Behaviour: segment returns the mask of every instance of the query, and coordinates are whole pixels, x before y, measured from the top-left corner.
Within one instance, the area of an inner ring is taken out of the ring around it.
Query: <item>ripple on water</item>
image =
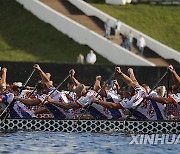
[[[130,135],[126,134],[116,133],[76,133],[54,132],[39,132],[37,131],[31,132],[17,131],[19,132],[5,133],[0,133],[0,153],[25,153],[23,152],[30,153],[103,153],[101,154],[108,153],[122,153],[129,154],[127,153],[142,154],[146,153],[149,154],[156,153],[160,154],[169,153],[176,154],[180,153],[179,145],[148,145],[150,144],[144,145],[129,145],[129,142],[132,140]]]

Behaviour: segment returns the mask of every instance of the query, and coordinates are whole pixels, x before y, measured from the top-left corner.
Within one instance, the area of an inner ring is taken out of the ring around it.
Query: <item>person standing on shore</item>
[[[118,39],[119,39],[120,35],[121,22],[118,20],[117,20],[114,27],[115,31],[115,38]]]
[[[82,53],[80,53],[77,58],[77,63],[80,64],[84,64],[84,57]]]
[[[111,29],[111,27],[109,17],[105,23],[104,22],[105,33],[104,37],[107,37],[105,38],[110,39]]]
[[[128,35],[127,38],[127,48],[130,52],[131,51],[133,42],[133,38],[134,36],[131,30],[130,30]]]
[[[144,50],[144,46],[145,48],[146,44],[144,37],[141,35],[140,34],[139,39],[137,42],[138,49],[143,56]]]
[[[86,62],[89,64],[94,64],[96,61],[96,55],[93,50],[90,50],[88,54],[87,53]]]

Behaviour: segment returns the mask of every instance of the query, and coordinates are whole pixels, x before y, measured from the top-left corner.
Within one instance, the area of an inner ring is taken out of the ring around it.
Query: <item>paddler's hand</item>
[[[1,71],[3,72],[1,73],[6,73],[7,72],[7,68],[3,67]]]
[[[117,85],[118,87],[119,84],[117,80],[113,80],[114,85]]]
[[[130,67],[127,71],[129,75],[133,73],[133,69],[131,68]]]
[[[38,71],[42,70],[41,69],[39,65],[37,64],[36,63],[33,67]]]
[[[69,71],[69,74],[72,76],[70,77],[74,77],[75,73],[75,71],[76,70],[72,69]]]
[[[96,80],[101,81],[102,77],[99,75],[100,76],[96,76]]]
[[[168,68],[169,71],[171,72],[175,71],[174,67],[171,65],[169,65]]]
[[[94,96],[91,100],[91,102],[93,102],[97,104],[98,104],[99,99],[95,97]]]
[[[46,101],[50,102],[48,103],[53,103],[55,101],[49,96],[47,96],[45,100]]]
[[[120,74],[122,73],[121,68],[119,67],[115,67],[115,71]]]

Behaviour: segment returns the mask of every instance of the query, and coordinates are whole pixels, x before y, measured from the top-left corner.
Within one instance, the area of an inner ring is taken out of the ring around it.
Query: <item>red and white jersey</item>
[[[30,118],[35,117],[35,116],[32,111],[27,108],[26,105],[25,105],[22,103],[18,101],[12,103],[14,103],[14,104],[12,108],[10,108],[10,117],[13,118]],[[14,97],[14,94],[12,93],[7,93],[9,94],[4,94],[0,95],[0,104],[3,110],[4,109],[5,109],[6,106],[13,101]]]
[[[146,95],[146,93],[142,87],[138,86],[139,87],[135,87],[135,94],[133,96],[129,97],[123,99],[120,103],[121,106],[126,109],[130,109],[132,108],[134,109],[140,102],[141,104],[141,102]]]
[[[55,88],[56,87],[50,87],[49,90],[48,96],[49,94],[50,96],[54,101],[59,101],[57,102],[65,101],[63,102],[68,103],[69,102],[66,96],[65,92],[61,91],[63,92],[61,92],[57,90],[54,91]],[[53,90],[54,92],[52,93]]]
[[[165,120],[166,118],[165,110],[165,106],[164,105],[151,100],[144,100],[143,99],[146,95],[146,93],[142,87],[136,87],[135,90],[135,95],[134,95],[131,97],[124,99],[121,103],[120,101],[120,105],[127,109],[135,108],[139,103],[141,103],[141,104],[133,114],[138,120]],[[153,92],[149,95],[157,96],[155,97],[159,96]],[[142,102],[143,101],[143,103],[140,102]]]
[[[174,115],[179,116],[180,114],[180,92],[172,94],[170,94],[168,96],[168,98],[171,98],[173,102],[173,105],[169,104],[170,107],[171,105],[172,111],[169,111]]]
[[[12,102],[14,98],[14,94],[12,93],[9,93],[5,94],[1,94],[0,97],[0,103],[1,109],[3,109],[4,110],[8,104]]]
[[[117,94],[114,90],[106,90],[105,93],[106,97],[105,95],[105,98],[108,102],[108,99],[110,103],[111,102],[117,103],[121,100],[121,96]]]
[[[112,116],[109,110],[98,104],[94,103],[89,107],[88,108],[88,110],[91,115],[97,119],[112,119]],[[96,97],[97,93],[95,91],[91,90],[89,90],[86,95],[80,97],[76,102],[78,104],[80,105],[78,106],[84,107],[88,106],[91,103],[91,99],[94,97]]]
[[[176,105],[180,105],[180,92],[177,93],[168,95],[169,98],[171,98],[175,106]]]
[[[23,90],[19,96],[21,98],[29,98],[29,95],[31,94],[32,90]],[[31,98],[35,98],[34,94],[33,93],[30,97]]]
[[[19,117],[24,118],[32,118],[36,117],[32,110],[32,107],[27,107],[26,105],[19,101],[16,101],[14,104],[14,105],[13,109],[15,110]],[[18,96],[21,98],[29,98],[29,95],[31,94],[32,90],[22,90],[21,94]],[[34,94],[33,93],[30,97],[31,98],[35,98]]]
[[[17,113],[20,118],[32,118],[36,117],[34,113],[25,105],[19,101],[16,101],[14,104],[13,108],[16,113]]]
[[[46,103],[45,105],[48,110],[52,113],[55,118],[66,119],[73,119],[73,114],[72,109],[67,110],[59,107],[50,103],[45,102]],[[53,100],[59,102],[59,103],[63,101],[64,102],[68,103],[68,100],[64,92],[54,91],[56,92],[51,95],[51,96]],[[37,97],[40,102],[40,104],[44,102],[45,99],[48,95],[46,94],[42,94],[44,95],[37,95]],[[51,92],[52,91],[48,92],[51,93]]]
[[[77,98],[76,93],[71,91],[61,91],[64,92],[69,102],[74,102]]]
[[[105,91],[106,95],[104,99],[106,99],[104,100],[108,102],[119,103],[121,100],[121,96],[116,93],[115,91],[111,90],[107,90]],[[111,113],[113,119],[124,118],[126,117],[125,113],[123,109],[109,109],[109,110]]]
[[[148,120],[165,120],[167,119],[165,111],[165,106],[163,104],[150,100],[146,100],[138,107],[137,111],[146,116]]]

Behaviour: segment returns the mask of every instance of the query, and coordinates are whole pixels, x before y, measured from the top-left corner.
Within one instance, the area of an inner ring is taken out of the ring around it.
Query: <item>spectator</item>
[[[80,53],[77,58],[77,63],[80,64],[84,64],[84,57],[82,53]]]
[[[119,39],[120,34],[121,22],[118,20],[117,20],[114,27],[115,31],[115,38],[118,39]]]
[[[96,55],[93,50],[90,50],[88,54],[87,53],[86,62],[89,64],[94,64],[96,61]]]
[[[133,40],[133,36],[134,38],[132,31],[130,30],[128,35],[127,38],[127,47],[126,48],[130,51],[131,51]]]
[[[125,48],[127,48],[127,42],[128,44],[127,36],[127,32],[125,32],[123,36],[122,34],[122,42],[121,46]]]
[[[144,46],[145,48],[146,44],[144,37],[141,35],[140,34],[139,39],[137,42],[138,49],[141,53],[143,56],[144,50]]]
[[[105,29],[105,33],[104,37],[107,37],[105,38],[110,39],[111,29],[110,20],[108,18],[107,20],[104,24]]]

